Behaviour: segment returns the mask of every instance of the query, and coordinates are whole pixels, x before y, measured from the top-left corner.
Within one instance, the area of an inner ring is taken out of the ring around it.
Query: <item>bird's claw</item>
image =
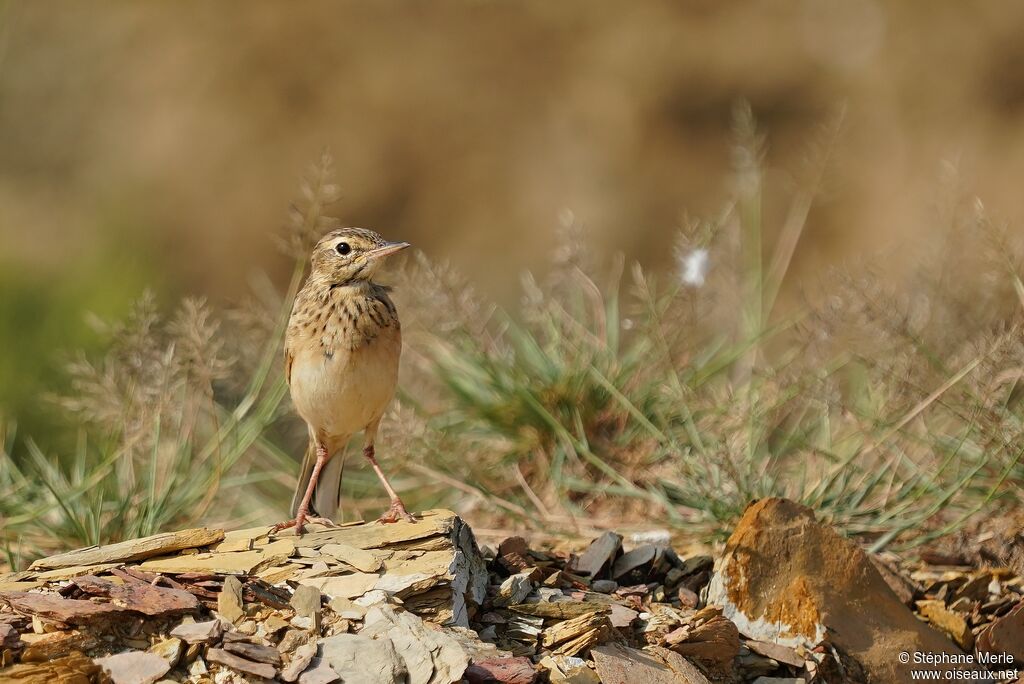
[[[322,525],[326,527],[332,528],[337,526],[334,522],[326,518],[320,517],[312,517],[300,513],[295,519],[290,520],[273,525],[271,529],[271,534],[279,532],[290,527],[294,529],[296,536],[302,536],[306,523],[313,523]]]
[[[391,523],[398,522],[400,519],[409,522],[417,522],[416,517],[408,512],[401,501],[397,500],[392,502],[387,512],[386,512],[378,518],[378,522],[383,523]]]

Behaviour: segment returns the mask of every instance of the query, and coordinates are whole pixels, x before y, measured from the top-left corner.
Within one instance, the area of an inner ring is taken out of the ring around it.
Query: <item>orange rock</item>
[[[919,620],[887,584],[861,548],[826,525],[818,523],[811,509],[784,499],[770,498],[754,502],[747,508],[727,544],[726,552],[709,587],[708,604],[719,605],[745,636],[769,642],[812,647],[825,639],[846,656],[861,664],[870,681],[910,681],[910,669],[921,669],[926,665],[899,662],[900,652],[942,654],[962,658],[966,655],[945,636]]]

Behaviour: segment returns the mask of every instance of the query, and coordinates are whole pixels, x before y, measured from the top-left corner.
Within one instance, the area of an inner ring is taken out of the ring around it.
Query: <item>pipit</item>
[[[379,466],[375,456],[375,442],[380,421],[396,390],[401,346],[401,331],[396,309],[388,294],[390,289],[371,280],[385,258],[410,246],[404,242],[389,242],[373,231],[359,228],[342,228],[326,234],[312,251],[310,274],[295,300],[286,333],[285,346],[285,371],[295,409],[308,425],[310,440],[291,507],[293,519],[275,526],[279,530],[293,525],[299,535],[307,521],[331,525],[339,506],[343,459],[336,457],[354,434],[364,431],[364,454],[390,497],[390,509],[378,519],[382,522],[414,521]]]

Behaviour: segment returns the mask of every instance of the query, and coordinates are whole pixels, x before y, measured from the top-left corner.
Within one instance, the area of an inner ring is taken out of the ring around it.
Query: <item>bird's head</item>
[[[398,252],[409,246],[407,242],[388,242],[376,232],[362,228],[348,227],[334,230],[324,236],[314,248],[311,259],[312,265],[312,273],[330,281],[332,285],[348,285],[370,280],[385,258]]]

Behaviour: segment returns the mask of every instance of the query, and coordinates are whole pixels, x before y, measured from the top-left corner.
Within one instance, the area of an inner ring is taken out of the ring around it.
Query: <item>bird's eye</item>
[[[351,246],[346,242],[341,242],[337,244],[336,249],[337,252],[342,255],[348,255],[351,251]]]

